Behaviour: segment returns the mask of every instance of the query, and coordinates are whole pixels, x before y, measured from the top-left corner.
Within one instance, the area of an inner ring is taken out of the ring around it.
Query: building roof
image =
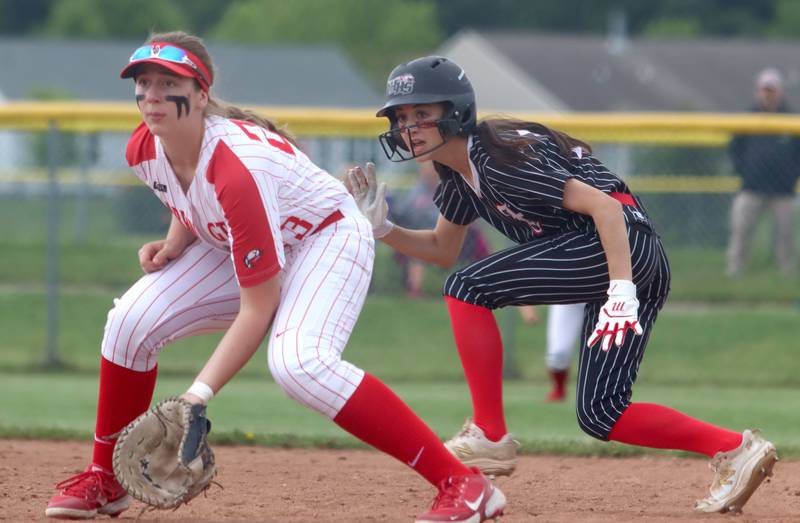
[[[479,104],[488,109],[543,111],[707,111],[731,112],[746,110],[753,102],[754,84],[757,73],[768,65],[783,71],[787,99],[800,105],[800,67],[796,58],[800,55],[800,41],[764,41],[733,39],[703,39],[681,40],[649,39],[611,40],[602,36],[583,36],[519,32],[482,32],[466,31],[456,35],[441,48],[441,52],[462,65],[476,86]],[[478,78],[488,68],[497,68],[499,62],[512,81],[496,81],[498,73],[490,80]]]
[[[289,106],[372,107],[380,105],[381,97],[367,82],[343,52],[331,46],[291,46],[287,45],[247,46],[208,42],[208,48],[218,70],[218,80],[211,91],[224,100],[241,104]],[[35,92],[42,90],[64,92],[77,99],[110,100],[130,100],[133,96],[131,82],[119,79],[118,74],[132,52],[141,42],[31,39],[27,38],[0,38],[0,55],[2,59],[2,73],[0,77],[0,99],[17,100],[30,99]]]

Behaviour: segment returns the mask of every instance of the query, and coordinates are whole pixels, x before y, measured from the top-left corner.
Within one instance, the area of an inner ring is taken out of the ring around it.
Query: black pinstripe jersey
[[[579,230],[593,225],[591,217],[563,209],[563,193],[566,179],[575,178],[606,193],[630,194],[628,186],[592,155],[578,149],[574,150],[572,162],[568,161],[554,142],[545,136],[518,130],[537,138],[530,146],[530,155],[526,161],[513,164],[502,164],[490,157],[475,134],[470,136],[468,145],[470,162],[477,188],[473,189],[458,172],[445,167],[440,173],[441,182],[434,196],[434,201],[443,217],[456,224],[465,225],[481,217],[515,243],[526,243],[537,238],[554,236],[569,230]],[[637,206],[623,206],[627,223],[653,228],[639,200],[635,198]]]

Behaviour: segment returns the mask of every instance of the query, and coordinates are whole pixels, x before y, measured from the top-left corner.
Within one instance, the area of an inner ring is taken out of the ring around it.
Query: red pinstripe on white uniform
[[[370,228],[343,186],[278,135],[251,124],[209,116],[194,182],[184,194],[159,141],[143,124],[132,135],[125,154],[134,171],[185,226],[195,232],[199,240],[161,271],[145,275],[118,300],[109,314],[102,346],[104,358],[138,372],[154,368],[159,350],[171,341],[198,333],[223,330],[231,324],[239,310],[239,287],[256,285],[276,275],[282,278],[281,298],[269,340],[269,366],[275,378],[289,396],[333,418],[363,379],[363,372],[340,358],[363,304],[371,276],[375,245]],[[317,232],[316,228],[337,209],[345,217]]]
[[[353,393],[363,377],[363,371],[340,359],[342,353],[363,305],[371,277],[374,247],[369,224],[363,218],[351,198],[345,204],[342,211],[347,217],[316,234],[301,245],[288,248],[280,305],[275,318],[269,342],[269,367],[276,381],[290,397],[333,418]]]

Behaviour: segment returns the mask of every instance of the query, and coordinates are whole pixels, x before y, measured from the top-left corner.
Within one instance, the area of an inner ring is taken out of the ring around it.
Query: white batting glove
[[[636,285],[630,280],[611,280],[608,292],[609,299],[601,308],[598,321],[594,331],[588,340],[587,347],[592,347],[603,337],[602,350],[607,351],[612,347],[612,341],[620,348],[623,344],[627,329],[632,329],[637,336],[643,334],[643,330],[638,321],[638,307],[639,303],[636,297]]]
[[[387,218],[388,214],[388,206],[385,197],[387,187],[385,183],[378,184],[376,180],[375,165],[369,161],[366,165],[366,175],[359,165],[348,170],[346,184],[353,196],[362,214],[368,219],[372,226],[374,238],[380,238],[388,234],[394,226]]]

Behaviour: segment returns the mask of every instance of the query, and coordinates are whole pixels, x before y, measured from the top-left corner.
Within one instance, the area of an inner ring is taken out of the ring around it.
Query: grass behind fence
[[[59,248],[60,282],[66,286],[82,288],[109,287],[117,292],[126,288],[141,275],[136,254],[143,243],[163,236],[169,215],[144,186],[129,197],[122,194],[94,196],[82,208],[77,194],[65,195],[59,206]],[[764,222],[756,234],[752,269],[740,278],[727,278],[724,273],[724,242],[717,242],[714,247],[679,242],[673,238],[666,239],[665,243],[673,272],[671,302],[736,303],[748,305],[766,303],[795,304],[800,298],[800,276],[784,277],[775,270],[771,252],[771,228]],[[0,238],[0,285],[41,286],[46,279],[46,203],[41,195],[12,197],[0,196],[0,222],[13,223]],[[378,241],[375,271],[371,290],[380,293],[402,293],[402,273],[393,259],[391,249]],[[425,287],[430,295],[438,292],[446,271],[431,268]],[[498,247],[507,243],[486,226],[492,244]],[[81,207],[85,213],[85,220],[79,219]],[[687,241],[693,232],[687,230]],[[800,226],[797,237],[800,246]]]
[[[721,250],[696,247],[668,249],[673,275],[670,302],[681,302],[751,305],[766,304],[800,305],[800,278],[783,276],[768,264],[767,254],[759,250],[755,263],[763,269],[753,269],[743,276],[736,278],[727,277],[724,273],[724,254]],[[59,283],[68,288],[106,288],[118,293],[123,291],[141,276],[137,255],[138,247],[157,236],[135,236],[83,244],[64,243],[59,246]],[[46,246],[39,242],[11,242],[0,238],[0,286],[43,287],[46,276]],[[382,243],[377,246],[377,255],[371,291],[386,294],[401,294],[403,290],[402,272],[393,259],[391,249]],[[426,281],[425,290],[430,296],[439,295],[442,283],[449,271],[431,267]]]

